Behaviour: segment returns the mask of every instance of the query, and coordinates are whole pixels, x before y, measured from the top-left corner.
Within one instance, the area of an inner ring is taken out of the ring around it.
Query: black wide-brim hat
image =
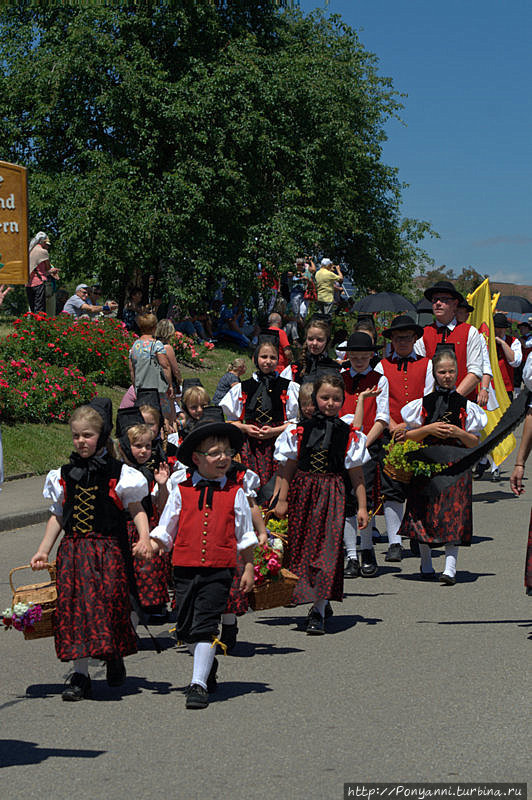
[[[223,412],[219,406],[209,406],[204,408],[203,416],[186,436],[177,451],[177,459],[188,467],[196,467],[191,456],[200,442],[210,437],[227,438],[232,448],[239,452],[244,442],[244,436],[241,430],[234,425],[224,421]]]
[[[414,331],[418,339],[423,336],[424,328],[415,322],[413,318],[407,315],[400,315],[392,320],[390,327],[382,331],[382,335],[386,338],[390,339],[393,332],[401,330],[410,330]]]
[[[431,302],[434,294],[439,293],[448,293],[454,298],[460,301],[464,299],[463,295],[458,291],[450,281],[439,281],[431,287],[427,288],[424,292],[425,298]]]
[[[465,309],[470,313],[474,311],[475,310],[473,306],[468,303],[467,300],[463,299],[464,300],[459,301],[458,306],[459,308],[463,308]]]
[[[499,328],[508,328],[512,326],[505,314],[500,312],[494,314],[493,319],[494,327]]]
[[[336,349],[340,351],[345,351],[358,352],[369,351],[373,352],[381,348],[381,346],[374,343],[370,336],[362,332],[358,331],[350,334],[345,346],[337,346]]]

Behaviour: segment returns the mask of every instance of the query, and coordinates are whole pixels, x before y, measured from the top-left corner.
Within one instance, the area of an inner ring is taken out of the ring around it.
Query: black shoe
[[[499,468],[496,468],[491,474],[491,481],[494,482],[499,482],[500,480],[500,472]]]
[[[309,612],[306,630],[307,635],[321,635],[325,633],[324,620],[322,616],[315,608],[311,608],[310,612]]]
[[[325,619],[332,617],[334,613],[331,605],[329,601],[327,601],[327,603],[325,607]]]
[[[485,472],[488,468],[490,464],[486,463],[478,462],[477,466],[476,467],[474,475],[476,479],[481,479]]]
[[[126,677],[126,671],[123,658],[119,657],[115,659],[111,659],[106,662],[106,678],[108,686],[113,687],[118,687],[124,684]]]
[[[376,576],[378,569],[375,553],[373,549],[361,550],[360,557],[360,572],[363,577],[372,577]]]
[[[207,680],[207,693],[215,693],[217,686],[217,679],[218,661],[215,657]]]
[[[430,572],[423,572],[420,566],[419,574],[419,578],[420,580],[429,581],[433,581],[438,580],[438,575],[434,569]]]
[[[78,701],[84,699],[88,699],[92,698],[91,678],[80,673],[75,672],[71,677],[69,682],[62,693],[62,700],[67,701]]]
[[[186,709],[205,709],[209,704],[208,691],[198,684],[191,684],[188,688],[187,692],[186,705]]]
[[[238,625],[235,621],[235,623],[231,625],[226,625],[222,624],[220,637],[221,641],[225,644],[227,648],[227,652],[231,652],[234,648],[236,644],[237,640],[238,629]]]
[[[386,562],[402,562],[402,547],[400,543],[395,543],[390,545],[386,554],[385,559]]]
[[[360,568],[358,560],[354,558],[349,558],[344,569],[344,578],[355,578],[359,577],[360,573]]]
[[[414,539],[410,539],[410,551],[413,556],[418,557],[420,556],[419,542],[418,541]]]
[[[452,576],[449,575],[444,572],[440,575],[439,579],[440,583],[441,583],[448,586],[452,586],[456,584],[456,577]]]

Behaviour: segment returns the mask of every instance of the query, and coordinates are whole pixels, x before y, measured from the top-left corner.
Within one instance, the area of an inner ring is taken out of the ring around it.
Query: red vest
[[[199,490],[195,489],[190,478],[179,486],[182,502],[177,532],[172,554],[172,564],[176,566],[197,567],[236,567],[235,513],[234,508],[235,498],[240,487],[227,481],[223,489],[213,491],[213,508],[206,507],[206,494],[203,509],[198,509]]]
[[[458,368],[457,385],[459,385],[467,373],[467,343],[470,329],[472,326],[467,323],[462,323],[456,325],[452,332],[446,336],[445,342],[454,344]],[[424,328],[423,340],[425,345],[426,355],[431,360],[436,350],[436,345],[442,342],[442,337],[437,328],[436,323],[432,323]]]
[[[344,381],[345,393],[345,399],[339,415],[341,417],[347,414],[354,414],[356,410],[359,395],[361,391],[377,386],[382,375],[372,370],[361,378],[355,392],[354,387],[354,380],[351,375],[351,370],[345,372],[341,373]],[[374,424],[377,410],[376,398],[372,397],[367,399],[364,403],[364,411],[362,431],[365,435],[370,431]]]
[[[406,371],[404,369],[398,370],[397,362],[390,358],[383,358],[380,362],[384,373],[389,383],[389,403],[391,419],[396,423],[402,423],[401,408],[409,402],[423,397],[425,386],[428,358],[420,357],[413,361],[409,362]]]
[[[514,388],[514,368],[509,365],[503,352],[501,346],[497,343],[497,354],[499,366],[505,387],[508,392],[513,392]],[[504,340],[510,347],[516,339],[516,337],[505,335]]]

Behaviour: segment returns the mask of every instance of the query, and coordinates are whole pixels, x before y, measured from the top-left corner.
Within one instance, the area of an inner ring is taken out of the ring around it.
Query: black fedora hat
[[[512,326],[506,315],[502,312],[494,313],[493,319],[494,327],[499,328],[508,328]]]
[[[203,416],[186,436],[177,451],[177,459],[187,466],[192,468],[195,466],[191,456],[200,442],[212,436],[229,439],[230,444],[232,448],[239,451],[244,443],[244,436],[240,429],[234,425],[224,421],[223,412],[221,408],[217,406],[209,406],[204,408]]]
[[[389,328],[383,330],[382,335],[386,338],[390,338],[394,331],[405,330],[412,330],[416,333],[416,338],[420,338],[423,334],[424,329],[413,320],[413,318],[408,315],[401,315],[394,318]]]
[[[345,346],[337,346],[336,349],[340,351],[349,351],[354,352],[369,351],[373,352],[377,349],[380,349],[381,346],[374,344],[369,334],[359,331],[357,331],[350,334]]]
[[[459,308],[463,308],[467,310],[470,313],[474,311],[474,307],[468,303],[466,299],[464,297],[463,299],[459,301],[458,306]]]
[[[424,291],[425,298],[431,302],[434,294],[439,293],[446,293],[458,300],[464,300],[463,296],[454,286],[450,281],[443,280],[438,282]]]

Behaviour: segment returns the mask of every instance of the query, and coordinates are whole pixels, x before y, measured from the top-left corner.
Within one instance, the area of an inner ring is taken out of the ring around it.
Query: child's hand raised
[[[382,388],[377,385],[377,386],[365,389],[359,393],[359,398],[366,399],[378,396],[382,392]]]
[[[166,484],[170,476],[170,469],[169,465],[165,462],[161,462],[158,468],[154,472],[154,477],[157,484],[162,485]]]

